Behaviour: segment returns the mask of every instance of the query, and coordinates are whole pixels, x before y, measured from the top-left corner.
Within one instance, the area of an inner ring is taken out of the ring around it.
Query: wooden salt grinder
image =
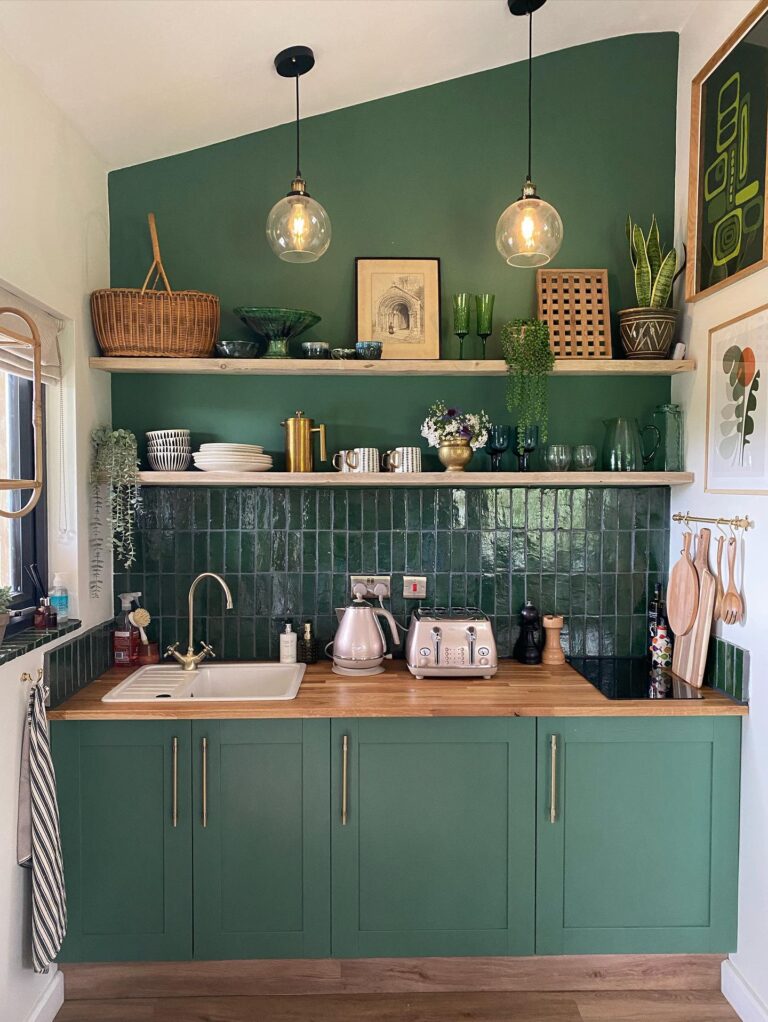
[[[545,645],[542,654],[542,663],[550,665],[565,664],[565,657],[560,644],[560,634],[564,624],[564,617],[556,615],[544,615],[542,622],[545,633]]]

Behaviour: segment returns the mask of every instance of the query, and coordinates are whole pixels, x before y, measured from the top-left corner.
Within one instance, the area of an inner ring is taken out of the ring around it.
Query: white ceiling
[[[273,56],[288,45],[307,44],[315,50],[317,66],[302,82],[302,115],[316,114],[509,63],[524,58],[527,48],[526,21],[510,16],[505,0],[0,0],[0,46],[34,75],[46,93],[69,115],[111,168],[134,164],[256,131],[290,120],[293,115],[293,87],[274,72]],[[539,53],[623,34],[681,29],[698,0],[550,0],[534,19],[534,48]]]

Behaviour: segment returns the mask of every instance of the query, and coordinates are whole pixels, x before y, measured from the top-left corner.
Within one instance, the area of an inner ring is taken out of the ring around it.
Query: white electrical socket
[[[366,589],[365,598],[376,599],[381,595],[384,599],[391,597],[391,577],[388,575],[356,575],[354,574],[350,576],[350,591],[354,597],[354,589],[356,585],[363,585]],[[385,586],[385,592],[374,592],[375,586]]]
[[[406,599],[422,599],[426,598],[427,586],[427,581],[426,577],[405,575],[403,578],[403,597]]]

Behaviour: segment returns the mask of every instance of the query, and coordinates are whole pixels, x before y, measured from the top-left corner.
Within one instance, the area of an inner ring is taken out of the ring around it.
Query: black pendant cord
[[[299,101],[299,84],[300,76],[296,75],[295,81],[296,85],[296,178],[301,179],[300,162],[300,117],[299,112],[300,108]]]
[[[532,37],[533,15],[529,10],[529,51],[528,74],[528,167],[527,180],[531,182],[532,164],[532,159],[531,155],[532,149]]]

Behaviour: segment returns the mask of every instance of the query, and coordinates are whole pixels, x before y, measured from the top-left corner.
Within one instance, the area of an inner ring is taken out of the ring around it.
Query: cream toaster
[[[483,612],[475,608],[433,608],[421,607],[412,613],[406,641],[406,659],[409,670],[417,679],[443,677],[480,677],[489,679],[496,673],[498,665],[496,645],[490,620]]]

